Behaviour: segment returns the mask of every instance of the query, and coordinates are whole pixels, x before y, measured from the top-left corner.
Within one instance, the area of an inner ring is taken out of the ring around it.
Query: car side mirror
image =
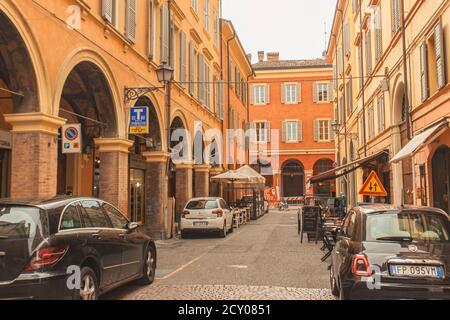
[[[131,232],[139,228],[139,224],[135,222],[130,222],[129,224],[128,222],[127,228],[129,232]]]

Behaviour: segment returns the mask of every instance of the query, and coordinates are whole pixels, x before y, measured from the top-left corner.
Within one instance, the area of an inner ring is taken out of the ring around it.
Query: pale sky
[[[336,0],[223,0],[223,17],[233,22],[245,50],[253,55],[253,63],[257,63],[257,51],[273,52],[280,52],[280,59],[307,59],[320,58],[325,48],[325,25],[329,37],[336,4]]]

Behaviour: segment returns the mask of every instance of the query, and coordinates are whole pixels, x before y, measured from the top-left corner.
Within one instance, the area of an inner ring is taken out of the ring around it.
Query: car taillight
[[[353,258],[352,268],[352,272],[354,275],[361,276],[369,277],[372,275],[367,257],[364,255],[355,255]]]
[[[46,247],[38,250],[32,258],[29,264],[25,268],[25,272],[30,272],[54,265],[63,258],[66,253],[68,249],[68,246],[62,247],[64,246],[56,246],[54,247]]]
[[[222,217],[224,213],[222,210],[215,210],[211,213],[217,215],[217,217]]]
[[[185,218],[188,214],[189,216],[190,212],[186,210],[184,212],[183,210],[182,217],[183,218]]]

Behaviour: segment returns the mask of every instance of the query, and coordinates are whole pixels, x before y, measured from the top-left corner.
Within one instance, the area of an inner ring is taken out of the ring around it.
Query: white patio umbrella
[[[246,165],[235,171],[247,177],[248,177],[249,181],[253,183],[260,184],[265,184],[266,180],[263,176],[249,166],[247,165]]]
[[[234,199],[234,183],[238,181],[241,182],[239,181],[245,182],[245,181],[249,182],[250,181],[250,177],[238,172],[234,170],[231,170],[224,173],[218,175],[211,178],[211,180],[218,180],[223,181],[227,183],[231,183],[231,188],[233,195],[233,201]]]

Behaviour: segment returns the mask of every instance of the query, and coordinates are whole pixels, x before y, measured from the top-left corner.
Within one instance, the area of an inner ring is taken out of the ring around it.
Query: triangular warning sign
[[[375,171],[372,171],[366,181],[363,185],[359,193],[361,195],[377,197],[385,197],[387,196],[387,192],[380,179]]]

